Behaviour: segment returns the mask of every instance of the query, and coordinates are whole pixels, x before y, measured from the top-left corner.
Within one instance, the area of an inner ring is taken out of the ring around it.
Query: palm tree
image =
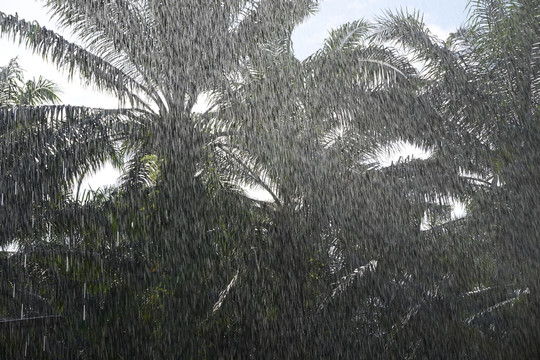
[[[2,212],[6,220],[2,225],[2,246],[10,242],[40,233],[52,223],[44,219],[51,216],[50,211],[64,201],[76,175],[95,167],[109,155],[114,155],[114,150],[110,141],[110,130],[106,128],[107,112],[99,111],[91,112],[83,109],[64,107],[55,105],[41,106],[45,102],[58,102],[58,90],[55,84],[43,78],[24,82],[22,71],[15,58],[7,66],[0,69],[0,97],[2,101],[1,164],[2,172]]]
[[[98,167],[104,160],[115,156],[117,152],[113,142],[115,129],[121,129],[121,123],[110,124],[111,117],[117,119],[121,111],[113,110],[87,109],[56,105],[42,105],[42,103],[59,101],[55,84],[40,77],[37,81],[24,82],[22,71],[14,59],[8,66],[1,68],[0,96],[2,103],[0,110],[1,127],[0,132],[0,166],[2,170],[0,212],[3,219],[0,229],[2,247],[14,243],[18,249],[14,252],[2,252],[0,263],[1,278],[0,289],[2,300],[0,307],[0,327],[20,327],[20,332],[2,332],[2,353],[15,357],[20,356],[28,339],[40,338],[48,326],[64,320],[61,308],[68,310],[71,304],[67,292],[60,290],[71,282],[59,276],[54,276],[54,271],[64,260],[68,261],[77,244],[72,231],[74,224],[67,226],[78,208],[71,198],[71,193],[75,180],[85,173]],[[28,349],[28,356],[40,356],[37,347]],[[66,274],[70,267],[64,263]]]
[[[480,124],[490,146],[488,169],[492,185],[476,195],[471,202],[471,220],[492,226],[475,226],[478,237],[493,242],[497,270],[495,283],[506,290],[499,297],[493,296],[498,303],[492,306],[499,308],[502,303],[522,303],[512,309],[503,307],[497,320],[507,321],[508,325],[492,335],[509,356],[539,357],[539,350],[533,341],[538,335],[537,329],[539,296],[538,269],[538,256],[540,249],[537,236],[539,211],[537,190],[539,169],[538,164],[539,154],[538,150],[540,105],[539,76],[538,65],[540,28],[537,19],[540,13],[540,6],[535,1],[505,1],[498,3],[485,1],[477,4],[469,29],[457,37],[457,45],[473,50],[467,58],[474,65],[469,70],[477,76],[476,87],[489,96],[490,100],[483,109],[487,115]],[[482,322],[482,316],[477,315],[473,321]],[[528,345],[517,347],[517,342]]]
[[[293,56],[289,37],[268,46],[260,57],[247,63],[245,71],[232,78],[216,94],[216,107],[201,116],[201,123],[208,123],[206,130],[218,137],[210,145],[214,150],[204,176],[225,186],[230,183],[243,183],[266,190],[272,199],[271,204],[260,204],[250,242],[244,243],[239,238],[236,265],[229,274],[230,283],[221,294],[215,316],[231,325],[226,342],[233,342],[232,356],[255,351],[254,356],[282,351],[299,356],[321,357],[331,350],[353,357],[360,353],[368,357],[383,353],[402,356],[407,350],[398,347],[416,342],[420,331],[396,345],[397,329],[410,315],[417,312],[419,303],[436,302],[424,294],[439,287],[447,271],[437,259],[450,253],[448,248],[437,249],[432,244],[432,237],[419,230],[424,211],[449,215],[449,206],[433,202],[449,189],[440,179],[459,172],[439,167],[437,158],[400,162],[384,169],[375,160],[382,149],[407,139],[427,148],[424,129],[433,112],[423,91],[425,82],[407,60],[391,49],[369,40],[371,25],[364,21],[356,21],[334,30],[321,50],[301,63]],[[467,182],[463,180],[452,189],[455,195]],[[267,343],[279,335],[283,342]],[[244,338],[254,338],[257,343],[246,343]],[[406,286],[396,288],[396,282],[403,282]],[[259,319],[263,319],[265,327],[260,328]]]
[[[54,83],[41,77],[36,80],[30,80],[24,83],[23,72],[18,63],[16,58],[13,58],[8,65],[0,68],[0,105],[6,106],[21,105],[38,105],[45,102],[60,103],[58,95],[59,90]]]
[[[479,21],[471,29],[460,31],[446,44],[431,36],[418,15],[388,14],[375,27],[361,20],[335,29],[321,50],[301,63],[294,56],[289,38],[294,25],[315,7],[315,1],[216,1],[202,5],[200,1],[129,1],[99,2],[52,0],[46,3],[67,27],[74,27],[84,46],[70,43],[59,35],[19,19],[0,14],[0,28],[70,72],[102,88],[114,91],[130,108],[115,110],[58,107],[6,108],[2,116],[8,126],[6,145],[24,128],[26,136],[14,146],[6,146],[4,159],[21,159],[20,148],[39,160],[44,148],[53,148],[44,163],[65,190],[74,178],[117,151],[112,140],[122,143],[122,154],[128,158],[122,186],[95,196],[93,202],[64,204],[52,222],[48,211],[33,212],[37,226],[14,205],[6,215],[18,217],[35,239],[52,238],[70,247],[55,247],[55,258],[41,268],[51,268],[41,285],[50,300],[64,306],[69,324],[50,333],[52,338],[70,338],[69,342],[50,341],[58,352],[72,358],[81,349],[91,357],[131,356],[162,357],[328,357],[338,351],[346,357],[480,356],[499,351],[496,342],[513,354],[518,332],[508,332],[519,313],[510,311],[498,317],[510,323],[507,327],[487,316],[489,310],[505,311],[509,304],[533,298],[526,293],[536,291],[535,269],[537,211],[522,206],[534,199],[538,106],[536,5],[532,1],[478,2],[473,18]],[[28,202],[61,192],[43,178],[44,169],[9,165],[16,182],[7,184]],[[433,152],[427,160],[406,160],[384,167],[375,161],[381,150],[406,140]],[[448,222],[448,197],[469,202],[468,218]],[[384,44],[394,40],[426,64],[421,74],[402,56]],[[273,202],[250,201],[238,191],[246,183],[264,189]],[[201,114],[192,113],[194,105],[205,93],[214,98],[213,107]],[[514,256],[505,256],[517,248],[506,241],[518,235],[524,248]],[[438,224],[421,232],[421,220],[427,212]],[[517,35],[515,23],[529,24],[525,38]],[[439,331],[430,339],[425,336],[436,321]],[[79,155],[61,165],[71,148]],[[512,214],[519,214],[523,220],[507,223]],[[507,290],[520,290],[519,296],[508,297]],[[534,354],[533,342],[522,353]],[[20,122],[33,124],[28,131]],[[13,237],[15,227],[4,232]],[[516,267],[516,256],[524,260]]]
[[[530,275],[537,272],[538,243],[536,237],[538,223],[536,201],[537,168],[538,114],[538,25],[536,19],[539,9],[535,1],[471,1],[471,17],[467,26],[453,34],[446,43],[439,42],[430,35],[414,15],[391,14],[382,22],[377,35],[381,41],[395,41],[413,53],[416,59],[424,62],[429,91],[426,95],[435,110],[429,133],[435,141],[430,143],[444,168],[453,170],[453,175],[440,183],[455,189],[456,180],[469,182],[469,186],[458,188],[455,194],[468,204],[468,214],[466,218],[434,228],[437,242],[464,239],[471,254],[463,258],[470,258],[475,266],[466,268],[469,274],[459,273],[445,301],[463,309],[462,324],[473,336],[467,336],[462,343],[469,341],[469,354],[515,357],[538,357],[538,348],[533,344],[536,337],[537,277]],[[450,324],[449,331],[455,332],[456,324]]]
[[[203,165],[205,145],[209,138],[196,128],[192,111],[201,94],[221,84],[226,76],[233,74],[245,59],[257,57],[260,46],[288,31],[316,8],[316,0],[266,1],[244,0],[213,1],[203,4],[199,1],[133,1],[93,2],[90,7],[87,1],[46,1],[47,5],[65,27],[72,28],[83,46],[71,43],[58,34],[16,17],[0,14],[0,28],[3,34],[21,40],[33,51],[42,55],[73,76],[77,75],[87,82],[116,94],[130,108],[106,112],[95,109],[77,109],[72,121],[76,123],[87,113],[95,114],[98,121],[107,121],[107,138],[125,142],[124,150],[130,159],[125,179],[133,180],[111,195],[108,204],[121,200],[104,212],[94,211],[90,225],[79,206],[71,211],[72,222],[69,239],[78,239],[75,246],[83,247],[92,242],[90,234],[101,234],[98,228],[102,226],[116,231],[108,231],[104,246],[111,246],[110,237],[118,239],[117,251],[125,254],[127,259],[144,259],[143,265],[132,260],[130,271],[113,273],[121,285],[98,295],[112,308],[133,308],[124,304],[150,304],[152,315],[145,325],[151,333],[141,341],[144,350],[137,343],[140,339],[123,332],[137,323],[142,325],[142,312],[135,318],[113,313],[117,326],[109,326],[107,318],[99,325],[111,336],[105,347],[86,347],[94,356],[102,356],[115,347],[117,335],[124,334],[126,356],[136,353],[166,357],[195,356],[209,346],[200,334],[205,325],[204,320],[213,304],[210,294],[219,275],[214,271],[220,260],[214,255],[213,239],[208,235],[222,216],[197,174]],[[152,173],[158,176],[148,183],[141,171],[158,166],[159,170]],[[136,277],[139,282],[129,282]],[[104,209],[98,204],[95,209]]]

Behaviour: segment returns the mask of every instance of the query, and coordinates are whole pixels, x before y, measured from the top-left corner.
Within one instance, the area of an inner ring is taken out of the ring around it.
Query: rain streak
[[[540,359],[540,3],[536,0],[469,0],[467,20],[444,40],[434,36],[418,11],[392,9],[334,27],[320,48],[302,61],[294,54],[292,31],[319,10],[318,0],[40,0],[63,33],[0,10],[0,35],[54,64],[66,76],[117,98],[117,108],[77,106],[63,103],[61,89],[47,75],[29,80],[17,57],[0,67],[0,359]],[[82,183],[107,163],[120,173],[116,184],[91,190]]]

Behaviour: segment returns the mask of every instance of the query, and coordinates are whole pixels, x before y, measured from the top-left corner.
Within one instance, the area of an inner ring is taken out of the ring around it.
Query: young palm
[[[47,102],[52,103],[59,103],[60,100],[58,96],[59,90],[54,83],[40,76],[38,79],[29,80],[25,82],[22,75],[23,71],[20,67],[15,57],[8,65],[0,68],[0,106],[29,105],[39,105]]]

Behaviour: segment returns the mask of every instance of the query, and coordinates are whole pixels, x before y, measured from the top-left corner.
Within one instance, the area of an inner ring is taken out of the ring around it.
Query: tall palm
[[[471,252],[468,256],[476,265],[476,270],[455,278],[453,293],[460,292],[465,295],[452,299],[450,294],[445,297],[465,310],[461,321],[477,336],[469,337],[471,354],[478,350],[482,354],[500,354],[501,350],[511,356],[537,357],[537,347],[533,345],[537,315],[535,311],[537,278],[529,276],[537,270],[538,243],[535,235],[538,224],[536,202],[537,169],[533,159],[537,159],[538,121],[538,27],[536,19],[540,7],[533,1],[471,1],[471,16],[468,26],[454,33],[446,44],[434,40],[413,15],[393,14],[382,23],[378,36],[382,41],[396,41],[415,55],[418,60],[424,61],[429,91],[426,95],[433,106],[436,122],[432,122],[430,132],[437,141],[433,146],[444,168],[454,169],[454,176],[444,180],[444,186],[454,187],[457,179],[469,181],[470,187],[458,189],[462,199],[469,205],[467,218],[434,229],[437,241],[448,239],[465,239]],[[517,339],[531,345],[516,346]],[[520,307],[511,307],[515,303],[522,303]]]
[[[540,137],[540,75],[539,71],[540,29],[537,19],[540,13],[539,3],[532,1],[504,1],[498,3],[486,1],[476,4],[469,31],[464,31],[457,44],[473,50],[467,59],[474,64],[471,69],[479,80],[475,85],[489,96],[490,100],[484,108],[487,116],[482,125],[491,147],[489,168],[492,186],[474,197],[470,205],[472,218],[483,224],[490,223],[489,227],[475,225],[479,237],[488,239],[495,244],[496,278],[506,290],[505,296],[496,300],[522,303],[514,309],[502,308],[498,319],[504,319],[515,330],[504,333],[504,328],[494,334],[494,338],[507,352],[508,356],[537,357],[540,351],[533,341],[538,335],[537,329],[540,286],[536,275],[539,271],[538,258],[540,247],[538,240],[539,215],[537,187],[539,183],[538,144]],[[518,342],[529,344],[522,348],[514,345]],[[480,316],[474,321],[482,321]]]
[[[162,357],[199,355],[204,342],[201,335],[205,317],[213,304],[211,294],[217,274],[214,268],[218,262],[214,254],[213,240],[208,234],[216,226],[209,214],[219,214],[219,208],[196,176],[203,163],[206,135],[196,129],[192,110],[201,94],[221,84],[225,76],[235,73],[242,60],[256,57],[260,45],[288,31],[315,8],[316,0],[280,1],[233,0],[227,1],[122,1],[92,2],[78,1],[46,1],[46,5],[59,19],[61,24],[72,29],[82,42],[81,46],[68,41],[60,35],[15,17],[0,14],[0,27],[3,34],[19,38],[31,49],[48,58],[72,76],[78,76],[101,89],[110,90],[131,107],[140,109],[111,111],[109,124],[123,123],[129,118],[129,126],[112,127],[115,140],[130,142],[125,148],[131,158],[125,179],[139,181],[146,168],[158,166],[157,177],[149,184],[145,179],[136,186],[126,185],[117,196],[123,202],[101,214],[99,222],[83,226],[79,211],[74,213],[81,227],[76,231],[86,235],[88,227],[93,227],[91,233],[100,233],[96,228],[102,225],[117,231],[113,238],[119,239],[120,251],[129,251],[128,259],[136,255],[145,262],[140,268],[133,264],[129,272],[114,274],[118,277],[125,276],[114,292],[107,290],[106,297],[113,308],[129,304],[148,304],[150,293],[153,315],[145,326],[153,333],[144,340],[146,354],[159,353]],[[111,336],[105,347],[92,347],[95,356],[101,356],[115,346],[113,339],[136,322],[143,325],[142,313],[136,319],[115,315],[117,327],[102,326]],[[126,335],[125,340],[133,343],[125,349],[127,357],[138,349],[137,340]],[[131,278],[142,271],[144,275],[140,282],[130,283]],[[129,289],[139,293],[132,297]]]
[[[216,108],[200,117],[209,124],[206,130],[219,136],[210,146],[215,149],[207,177],[213,179],[218,172],[222,184],[245,183],[266,190],[272,199],[271,204],[260,205],[259,213],[265,214],[254,226],[252,239],[237,260],[237,269],[230,272],[231,282],[220,298],[216,313],[233,324],[230,335],[259,339],[255,349],[275,349],[265,341],[272,332],[280,333],[285,342],[274,345],[300,356],[322,356],[329,348],[352,355],[362,351],[368,357],[392,347],[395,336],[393,325],[401,322],[418,302],[425,301],[423,293],[439,286],[437,277],[425,276],[432,271],[442,273],[441,263],[432,259],[449,251],[433,248],[430,237],[420,232],[420,223],[425,211],[448,213],[449,207],[432,202],[448,189],[437,180],[445,176],[436,160],[402,162],[384,169],[374,160],[381,150],[401,140],[413,140],[425,146],[420,140],[432,111],[422,96],[424,82],[407,60],[391,49],[369,41],[370,25],[364,21],[356,21],[333,31],[321,50],[303,62],[294,58],[288,37],[267,47],[261,57],[246,64],[246,70],[231,78],[222,91],[216,93]],[[253,345],[239,342],[233,351],[253,351]],[[397,278],[407,282],[407,287],[395,288]],[[257,333],[258,321],[262,317],[267,325]],[[382,317],[380,306],[391,310]],[[366,348],[372,348],[374,353],[365,353]],[[296,344],[292,350],[285,343]],[[417,275],[411,282],[410,274]]]

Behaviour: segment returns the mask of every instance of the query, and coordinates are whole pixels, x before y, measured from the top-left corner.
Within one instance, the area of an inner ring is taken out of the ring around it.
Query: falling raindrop
[[[417,12],[389,11],[371,20],[357,19],[331,30],[319,49],[307,57],[297,55],[297,44],[315,42],[317,30],[305,42],[293,34],[323,1],[312,0],[42,1],[63,26],[72,27],[77,44],[37,24],[0,13],[0,35],[20,42],[75,78],[118,97],[115,108],[57,105],[53,93],[34,100],[16,60],[0,70],[0,184],[8,196],[1,195],[1,246],[15,244],[18,249],[0,256],[0,293],[13,294],[0,300],[2,319],[17,324],[4,334],[8,358],[30,357],[63,358],[154,357],[171,358],[413,358],[540,358],[537,341],[540,305],[538,228],[539,224],[540,94],[538,4],[537,0],[469,1],[469,19],[453,33],[439,38]],[[123,170],[118,184],[80,194],[70,189],[75,181],[102,166],[108,158]],[[319,7],[349,9],[347,16],[358,16],[357,0],[338,0]],[[459,217],[452,208],[463,208]]]

